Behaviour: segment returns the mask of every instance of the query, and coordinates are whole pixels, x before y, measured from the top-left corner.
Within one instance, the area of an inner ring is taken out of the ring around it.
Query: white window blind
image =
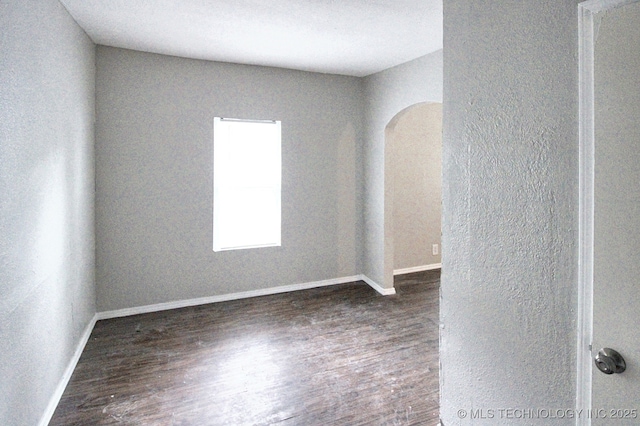
[[[213,250],[217,251],[275,246],[280,246],[281,242],[281,121],[267,121],[230,119],[215,117],[214,122],[214,153],[213,168],[214,172],[213,227]]]

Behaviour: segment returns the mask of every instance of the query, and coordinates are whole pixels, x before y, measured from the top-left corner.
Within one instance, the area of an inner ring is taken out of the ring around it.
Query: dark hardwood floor
[[[49,425],[306,425],[438,425],[438,316],[439,270],[396,276],[396,296],[382,296],[362,282],[98,321]]]

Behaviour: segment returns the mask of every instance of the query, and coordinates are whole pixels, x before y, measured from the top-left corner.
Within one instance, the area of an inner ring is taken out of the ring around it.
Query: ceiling
[[[189,58],[278,67],[326,73],[360,76],[365,76],[414,59],[442,48],[442,0],[134,0],[59,0],[96,44]]]

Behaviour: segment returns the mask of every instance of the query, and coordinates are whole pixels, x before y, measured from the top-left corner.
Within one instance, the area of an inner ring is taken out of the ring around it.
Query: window
[[[214,146],[213,247],[215,251],[277,246],[281,244],[281,121],[242,120],[214,117]]]

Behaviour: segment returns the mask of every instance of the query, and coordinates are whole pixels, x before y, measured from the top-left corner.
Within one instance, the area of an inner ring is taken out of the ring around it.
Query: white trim
[[[576,409],[586,412],[591,409],[591,389],[592,379],[590,346],[592,338],[593,306],[593,229],[594,139],[594,85],[593,75],[594,21],[592,12],[588,7],[588,3],[581,3],[579,7],[579,227],[578,290],[576,366]],[[589,426],[591,422],[588,416],[577,416],[576,426]]]
[[[397,275],[407,274],[416,272],[420,272],[432,270],[441,269],[442,265],[441,263],[435,263],[437,264],[432,264],[413,267],[398,269],[394,270],[393,273],[394,276]]]
[[[394,287],[388,288],[384,288],[374,281],[365,275],[360,275],[360,280],[364,281],[366,283],[375,290],[382,295],[392,295],[396,294],[396,291]]]
[[[597,14],[601,12],[613,9],[637,2],[639,0],[590,0],[582,2],[578,5],[581,19],[584,12],[587,16],[583,16],[589,19],[593,18]],[[594,41],[593,39],[586,41]],[[590,45],[593,47],[593,44]]]
[[[595,106],[594,83],[594,49],[598,31],[596,14],[633,3],[639,0],[591,0],[578,4],[579,17],[579,241],[578,264],[578,287],[576,379],[576,409],[587,411],[591,409],[592,401],[592,378],[593,366],[591,352],[591,347],[593,336],[593,309],[594,227],[594,193],[595,141],[594,114]],[[589,426],[591,422],[589,416],[578,416],[575,424],[579,426]]]
[[[82,335],[79,341],[73,356],[69,362],[53,394],[50,399],[48,404],[38,424],[40,426],[47,426],[52,418],[55,411],[68,384],[92,332],[98,318],[96,313],[84,330]]]
[[[227,294],[182,300],[115,310],[98,312],[98,320],[122,317],[166,310],[234,300],[275,294],[341,284],[354,282],[362,280],[361,275],[318,281],[273,287],[269,288]]]

